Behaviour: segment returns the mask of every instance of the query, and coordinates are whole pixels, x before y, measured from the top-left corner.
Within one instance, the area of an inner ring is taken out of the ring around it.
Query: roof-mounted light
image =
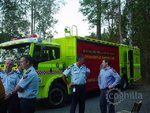
[[[23,38],[37,38],[37,35],[33,33],[34,34],[28,35],[27,35]]]

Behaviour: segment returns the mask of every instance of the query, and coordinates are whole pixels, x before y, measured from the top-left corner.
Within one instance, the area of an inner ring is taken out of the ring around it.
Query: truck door
[[[133,65],[134,67],[133,62],[133,50],[129,50],[128,53],[128,73],[131,79],[132,78],[134,77],[134,70],[132,69],[134,69]]]

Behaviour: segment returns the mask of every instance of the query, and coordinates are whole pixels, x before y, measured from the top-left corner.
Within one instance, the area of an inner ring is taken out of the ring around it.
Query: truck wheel
[[[64,86],[60,84],[56,84],[52,86],[49,91],[48,99],[48,103],[50,106],[51,107],[56,108],[61,107],[65,104],[67,96],[67,92]]]

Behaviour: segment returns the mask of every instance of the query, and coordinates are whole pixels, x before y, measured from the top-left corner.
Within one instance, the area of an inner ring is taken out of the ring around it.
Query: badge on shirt
[[[23,79],[26,79],[27,77],[27,75],[23,75]]]
[[[73,68],[73,71],[77,71],[78,70],[75,66],[75,68]]]

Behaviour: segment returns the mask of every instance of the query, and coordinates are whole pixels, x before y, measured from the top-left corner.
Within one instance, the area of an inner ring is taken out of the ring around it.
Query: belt
[[[5,93],[1,94],[0,95],[0,99],[4,99],[5,95]]]
[[[107,87],[103,89],[99,89],[102,90],[108,90],[110,88]]]
[[[36,100],[36,98],[22,98],[22,97],[19,99],[24,100]]]
[[[70,87],[86,87],[86,85],[84,84],[80,84],[82,85],[73,85]]]

